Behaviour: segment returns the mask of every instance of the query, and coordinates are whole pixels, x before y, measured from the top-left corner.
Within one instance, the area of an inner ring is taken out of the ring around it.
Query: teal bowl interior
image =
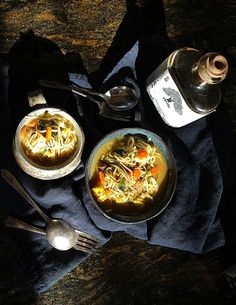
[[[170,150],[167,145],[159,136],[152,132],[148,130],[140,128],[124,128],[115,131],[108,134],[101,140],[97,144],[92,151],[87,161],[85,169],[85,177],[86,187],[95,207],[105,216],[115,221],[120,223],[133,224],[143,222],[152,218],[160,214],[167,206],[171,200],[175,190],[176,180],[176,168],[174,158]],[[96,198],[91,190],[91,179],[94,173],[96,164],[105,150],[109,143],[114,141],[114,139],[120,138],[127,134],[136,135],[141,137],[153,142],[159,149],[164,157],[167,165],[167,172],[165,186],[161,193],[155,197],[153,202],[149,205],[147,209],[143,210],[141,213],[133,215],[124,215],[124,213],[119,213],[116,208],[115,210],[100,203],[96,199]]]

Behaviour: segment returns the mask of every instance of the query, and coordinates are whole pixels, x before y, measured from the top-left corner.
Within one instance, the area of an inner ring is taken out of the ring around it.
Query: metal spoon
[[[100,245],[101,245],[99,240],[87,234],[87,233],[76,230],[75,230],[77,234],[77,243],[73,248],[80,251],[92,254],[93,253],[98,249]],[[48,237],[46,232],[42,229],[31,225],[11,216],[7,216],[7,217],[4,222],[6,227],[14,228],[23,230],[35,233]]]
[[[55,80],[40,80],[39,83],[42,86],[59,89],[68,90],[76,94],[80,95],[89,99],[94,102],[99,103],[99,101],[94,99],[93,96],[99,97],[103,99],[107,106],[116,111],[126,111],[132,109],[137,103],[140,95],[140,91],[136,83],[131,79],[127,77],[127,82],[131,83],[134,86],[135,90],[127,86],[116,86],[107,91],[105,94],[97,92],[91,89],[83,88],[75,83],[71,82],[70,84],[66,84],[62,82]]]
[[[26,199],[28,203],[30,203],[33,208],[38,211],[38,212],[45,220],[47,224],[46,227],[46,233],[49,243],[54,247],[59,250],[68,250],[76,245],[77,238],[76,233],[73,227],[69,223],[64,220],[60,219],[52,219],[47,216],[25,190],[23,187],[9,171],[5,169],[2,169],[1,172],[2,177],[18,192]]]

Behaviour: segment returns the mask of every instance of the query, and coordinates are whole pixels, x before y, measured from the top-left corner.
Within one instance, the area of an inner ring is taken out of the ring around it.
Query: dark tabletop
[[[4,58],[19,38],[31,29],[34,34],[55,42],[64,53],[66,60],[60,63],[60,58],[54,63],[49,64],[56,66],[59,73],[69,70],[75,72],[91,74],[91,81],[102,78],[111,63],[109,55],[112,51],[114,61],[124,54],[142,35],[157,32],[165,34],[165,28],[169,37],[176,47],[189,46],[206,51],[215,51],[224,54],[230,60],[230,72],[222,87],[223,101],[227,107],[235,130],[236,130],[236,92],[235,88],[236,66],[236,5],[233,0],[217,1],[164,1],[164,8],[166,27],[162,26],[164,24],[160,12],[162,5],[161,1],[154,0],[100,1],[69,1],[63,0],[5,1],[0,2],[0,52]],[[28,291],[23,277],[15,272],[14,264],[20,263],[17,253],[17,246],[9,243],[6,230],[1,230],[0,243],[5,246],[0,246],[0,303],[9,304],[61,305],[94,304],[100,305],[113,304],[189,304],[190,300],[192,304],[235,304],[235,297],[221,273],[228,267],[236,263],[236,247],[230,243],[224,247],[206,254],[198,255],[148,244],[123,233],[115,233],[110,241],[101,249],[64,277],[46,292],[38,296]],[[100,67],[100,75],[94,74]],[[14,277],[14,285],[11,284]]]

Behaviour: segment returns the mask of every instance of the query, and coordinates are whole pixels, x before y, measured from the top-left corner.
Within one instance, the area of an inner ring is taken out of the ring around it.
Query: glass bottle
[[[176,50],[157,67],[147,79],[146,87],[149,95],[152,101],[165,123],[173,127],[181,127],[199,119],[213,112],[220,103],[221,95],[219,84],[226,76],[228,71],[228,64],[226,58],[219,54],[211,52],[203,55],[196,49],[186,47]]]

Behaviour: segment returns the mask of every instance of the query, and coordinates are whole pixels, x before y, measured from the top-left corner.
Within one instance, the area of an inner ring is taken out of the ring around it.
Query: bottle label
[[[174,81],[171,75],[167,69],[165,69],[165,65],[161,65],[156,71],[150,75],[147,81],[147,91],[152,101],[165,123],[173,127],[181,127],[199,119],[205,116],[207,114],[199,114],[190,109],[188,105],[185,101],[182,95]]]
[[[29,105],[30,107],[34,107],[36,105],[43,104],[47,104],[46,100],[45,99],[41,90],[34,90],[36,91],[32,91],[28,92],[28,97]]]

